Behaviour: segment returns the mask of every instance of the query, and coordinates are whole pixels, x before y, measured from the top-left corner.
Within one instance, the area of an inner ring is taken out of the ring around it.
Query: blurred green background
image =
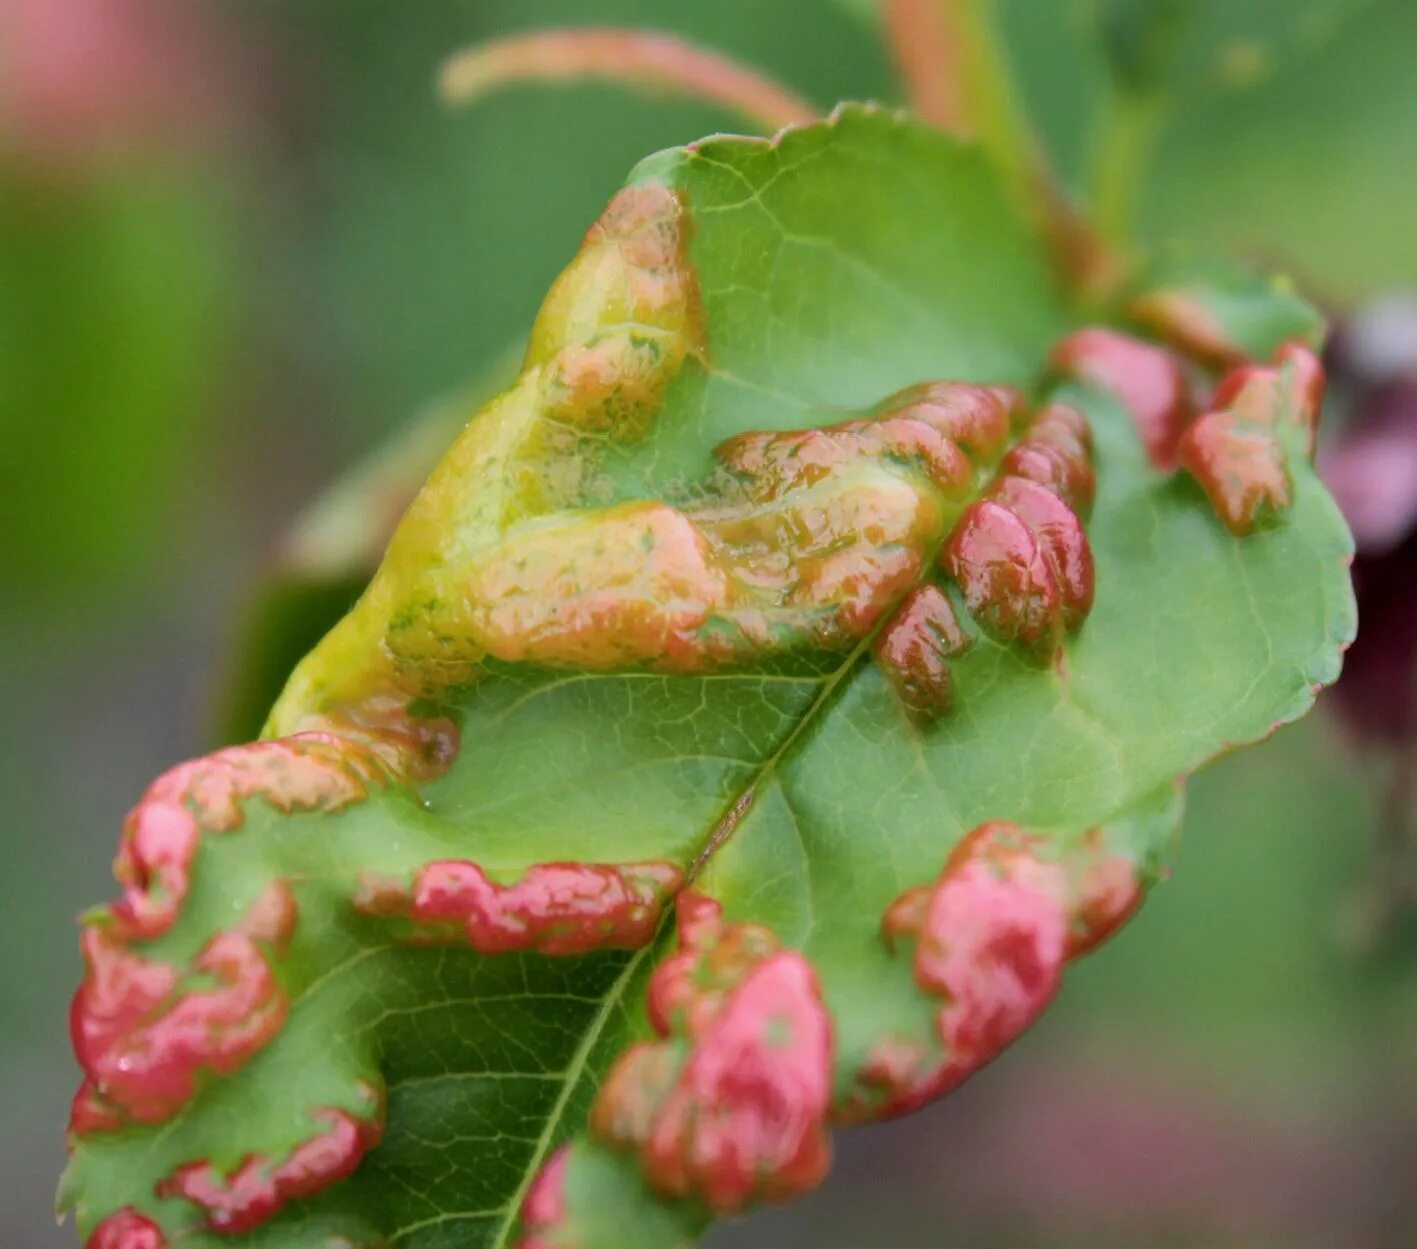
[[[711,108],[598,86],[514,90],[461,113],[439,105],[432,86],[441,58],[462,45],[507,30],[577,21],[667,26],[767,69],[825,108],[840,98],[900,99],[870,0],[486,0],[393,5],[372,0],[0,0],[0,792],[4,792],[3,993],[0,997],[0,1246],[37,1249],[73,1243],[48,1213],[75,1074],[66,1043],[66,1002],[80,972],[72,916],[113,891],[108,869],[122,816],[152,776],[260,714],[238,697],[277,679],[284,652],[358,587],[344,564],[311,595],[308,552],[338,549],[350,511],[282,545],[305,504],[431,403],[505,366],[547,285],[632,163],[650,151],[736,124]],[[1306,723],[1217,765],[1195,782],[1180,869],[1121,940],[1074,969],[1059,1006],[1004,1059],[947,1102],[906,1122],[842,1135],[835,1177],[807,1203],[715,1232],[714,1245],[1402,1248],[1417,1244],[1417,908],[1412,649],[1417,630],[1416,475],[1385,485],[1384,527],[1358,525],[1365,632],[1349,676]],[[1085,185],[1109,116],[1145,114],[1156,144],[1133,209],[1146,239],[1182,239],[1291,272],[1341,323],[1328,449],[1337,489],[1355,439],[1381,467],[1417,456],[1417,5],[1411,0],[1006,0],[1004,22],[1030,110],[1070,185]],[[1175,57],[1158,61],[1152,37],[1178,21]],[[264,648],[265,661],[231,674],[239,646]]]

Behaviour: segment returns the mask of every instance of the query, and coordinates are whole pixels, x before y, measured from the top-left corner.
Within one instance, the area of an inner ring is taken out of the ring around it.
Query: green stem
[[[1125,251],[1132,243],[1139,194],[1164,116],[1164,105],[1156,95],[1132,92],[1118,92],[1107,113],[1094,161],[1089,198],[1097,227],[1106,241]]]
[[[1028,124],[999,35],[996,0],[939,0],[958,40],[957,72],[959,76],[961,112],[965,127],[973,132],[999,167],[1011,189],[1033,219],[1040,215],[1038,184],[1042,162],[1041,152]]]
[[[1000,33],[998,0],[934,0],[955,49],[953,67],[956,75],[958,111],[962,130],[974,135],[999,169],[1006,188],[1053,255],[1061,282],[1076,299],[1084,303],[1112,286],[1120,269],[1118,259],[1091,221],[1077,213],[1053,173],[1045,151],[1033,130]]]

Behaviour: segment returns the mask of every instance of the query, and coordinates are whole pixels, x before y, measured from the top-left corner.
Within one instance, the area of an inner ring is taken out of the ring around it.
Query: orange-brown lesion
[[[1155,335],[1183,354],[1213,368],[1235,367],[1246,362],[1246,352],[1227,331],[1216,311],[1199,292],[1181,287],[1162,287],[1141,293],[1128,303],[1126,311],[1129,318],[1141,328]]]
[[[651,182],[622,190],[587,234],[579,257],[554,285],[536,321],[521,380],[475,419],[433,475],[396,533],[384,564],[357,608],[298,669],[271,718],[269,731],[347,726],[421,699],[437,702],[448,688],[475,680],[487,659],[575,669],[695,672],[800,651],[846,652],[863,641],[928,573],[933,557],[963,508],[985,488],[1014,443],[1006,476],[1029,480],[1085,511],[1093,491],[1085,422],[1064,408],[1029,416],[1021,394],[1007,387],[931,381],[901,390],[859,416],[814,428],[743,433],[717,447],[715,470],[684,505],[645,500],[599,505],[598,458],[608,444],[642,439],[686,360],[707,358],[695,273],[688,257],[689,216],[676,192]],[[1036,640],[1084,596],[1069,593],[1056,525],[1034,534],[1034,507],[1021,522],[1035,548],[1040,579],[1056,583]],[[991,620],[998,615],[987,590],[972,603]],[[977,578],[961,563],[956,571],[968,597]],[[1018,509],[1002,497],[991,505],[1014,516]]]
[[[645,183],[622,189],[588,233],[578,256],[551,288],[533,328],[521,376],[512,388],[488,404],[448,451],[396,530],[383,563],[361,601],[295,672],[266,727],[272,735],[327,725],[339,716],[360,719],[371,701],[409,703],[475,679],[488,652],[470,633],[471,587],[496,561],[496,550],[522,527],[583,509],[603,493],[598,465],[606,445],[642,440],[686,360],[707,358],[695,271],[688,257],[690,219],[680,194],[660,184]],[[613,547],[624,518],[607,517],[606,536]]]
[[[633,503],[542,517],[508,530],[501,542],[450,575],[462,581],[439,596],[465,612],[459,624],[472,649],[501,659],[598,670],[642,665],[660,671],[693,671],[794,650],[845,650],[870,633],[889,609],[921,579],[954,511],[996,462],[1022,401],[1007,388],[937,383],[912,389],[879,406],[873,415],[810,429],[740,434],[715,452],[720,467],[699,503],[682,509],[661,503]]]

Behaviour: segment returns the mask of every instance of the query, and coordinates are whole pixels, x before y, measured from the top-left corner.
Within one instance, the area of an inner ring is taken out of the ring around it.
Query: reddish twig
[[[912,109],[924,120],[950,133],[968,133],[969,126],[961,90],[958,40],[948,21],[945,9],[939,0],[886,0],[884,11],[885,28],[892,53],[905,84]]]
[[[457,53],[445,63],[439,80],[443,96],[451,102],[465,103],[517,82],[566,82],[591,79],[680,94],[716,104],[770,130],[815,120],[821,113],[806,100],[754,68],[671,35],[645,30],[589,27],[553,29],[508,36]]]

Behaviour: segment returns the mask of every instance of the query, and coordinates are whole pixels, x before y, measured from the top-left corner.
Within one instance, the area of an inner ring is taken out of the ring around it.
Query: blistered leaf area
[[[1353,632],[1346,531],[1310,467],[1323,387],[1316,318],[1284,287],[1232,274],[1158,268],[1103,325],[1072,324],[1035,243],[974,151],[891,115],[853,108],[769,142],[719,138],[650,159],[612,200],[545,299],[517,382],[470,421],[407,512],[367,593],[292,675],[261,740],[180,765],[154,782],[124,823],[116,867],[121,896],[85,917],[71,1035],[81,1070],[62,1197],[89,1249],[201,1246],[612,1249],[690,1244],[714,1218],[804,1194],[829,1173],[832,1127],[907,1113],[950,1091],[1028,1028],[1059,990],[1068,964],[1117,930],[1168,866],[1185,773],[1305,710]]]

